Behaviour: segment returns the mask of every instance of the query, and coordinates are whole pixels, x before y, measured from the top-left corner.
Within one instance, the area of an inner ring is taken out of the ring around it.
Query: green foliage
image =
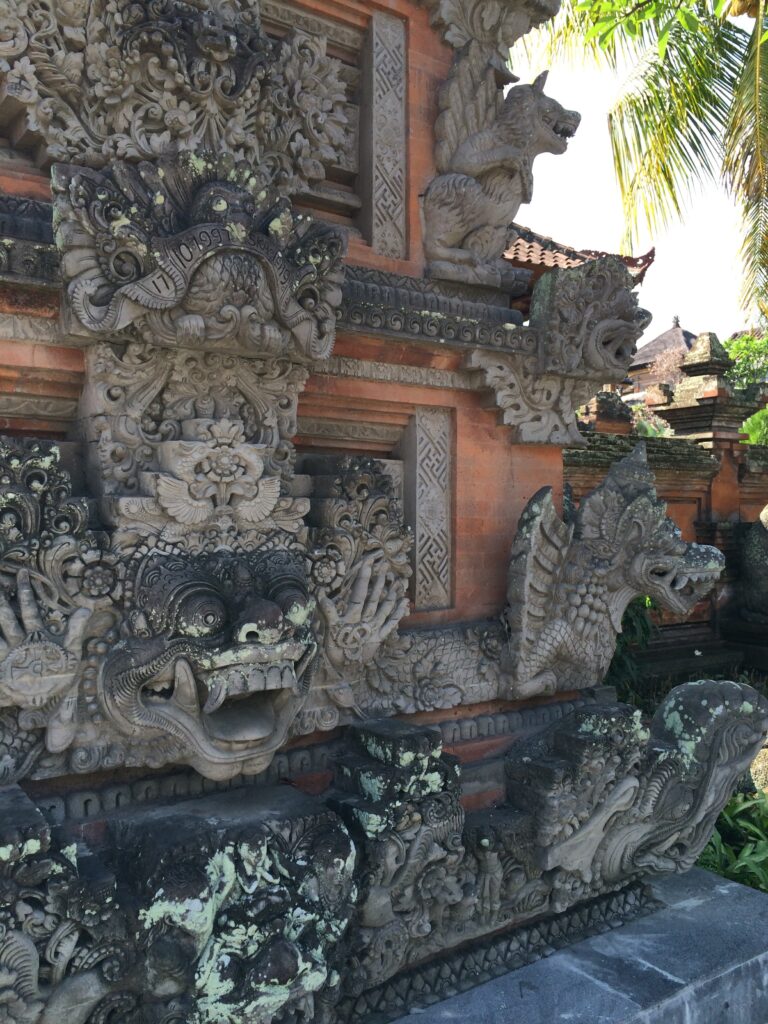
[[[748,388],[755,385],[764,384],[768,387],[768,333],[757,332],[751,333],[745,332],[725,341],[724,346],[731,358],[735,360],[734,366],[728,371],[728,378],[737,388]],[[762,409],[745,421],[742,428],[748,436],[748,444],[768,446],[768,409]]]
[[[768,446],[768,409],[762,409],[746,420],[742,426],[742,430],[747,434],[748,439],[747,443],[754,445]]]
[[[768,74],[765,67],[766,0],[755,0],[749,11],[755,15],[752,31],[746,31],[727,19],[733,0],[564,0],[559,17],[542,30],[547,58],[587,55],[614,68],[629,65],[632,70],[609,116],[609,131],[624,208],[627,246],[635,244],[641,220],[653,232],[679,218],[696,187],[703,181],[721,179],[741,206],[745,224],[742,247],[745,299],[768,302]]]
[[[668,423],[655,413],[648,407],[644,405],[635,405],[632,410],[633,430],[640,436],[652,437],[671,436],[673,432]]]
[[[618,700],[637,706],[638,700],[637,685],[642,677],[636,656],[638,651],[648,646],[652,633],[652,625],[649,612],[653,606],[651,597],[637,597],[627,606],[622,619],[622,631],[617,638],[616,649],[603,684],[616,687]]]
[[[743,388],[756,384],[768,381],[768,334],[749,333],[745,332],[727,340],[723,344],[730,357],[735,361],[734,365],[728,372],[728,378],[736,387]]]
[[[698,865],[729,879],[768,892],[768,794],[759,793],[753,796],[738,794],[731,799],[719,816],[714,833],[698,860]]]

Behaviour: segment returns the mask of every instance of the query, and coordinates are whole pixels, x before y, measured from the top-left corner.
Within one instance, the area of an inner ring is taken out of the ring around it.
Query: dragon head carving
[[[533,496],[522,516],[513,546],[508,578],[507,605],[504,617],[509,637],[502,659],[515,697],[593,686],[601,682],[612,658],[624,611],[634,596],[650,595],[662,608],[684,615],[713,587],[724,567],[724,557],[716,548],[683,542],[677,526],[666,516],[666,505],[657,498],[643,442],[627,457],[613,466],[604,482],[583,500],[573,520],[565,523],[556,512],[549,487]]]

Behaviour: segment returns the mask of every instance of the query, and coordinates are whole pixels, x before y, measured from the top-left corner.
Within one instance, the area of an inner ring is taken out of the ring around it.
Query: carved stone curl
[[[460,49],[472,40],[477,41],[487,49],[496,50],[500,63],[506,64],[509,58],[509,48],[532,29],[536,28],[556,15],[560,7],[561,0],[420,0],[429,9],[431,24],[442,31],[445,41],[456,49]]]
[[[341,299],[343,242],[338,231],[312,224],[311,219],[294,213],[287,199],[274,203],[254,176],[251,165],[220,156],[187,153],[166,161],[138,164],[119,163],[102,172],[71,166],[56,166],[53,177],[57,244],[63,252],[62,275],[66,288],[67,329],[78,328],[91,336],[113,335],[133,324],[151,344],[197,346],[210,350],[320,358],[330,355],[335,336],[335,310]]]
[[[512,238],[512,225],[522,204],[531,202],[533,185],[532,170],[534,158],[544,152],[563,154],[581,118],[544,94],[545,72],[532,85],[515,85],[504,95],[498,75],[481,45],[472,41],[455,59],[448,80],[440,92],[440,113],[435,128],[437,177],[430,182],[424,197],[425,252],[431,277],[516,290],[520,274],[501,258]]]
[[[631,455],[614,465],[603,483],[584,499],[572,520],[563,521],[555,511],[550,488],[541,489],[525,507],[513,545],[508,577],[507,606],[504,616],[509,635],[502,656],[502,670],[508,674],[510,693],[517,698],[593,686],[602,681],[612,658],[624,610],[633,597],[649,594],[660,606],[678,614],[688,613],[712,588],[725,566],[724,557],[716,548],[683,542],[678,528],[666,515],[666,505],[656,497],[653,474],[648,467],[644,444],[639,443]]]
[[[1,0],[0,21],[5,27],[0,46],[0,67],[9,101],[26,112],[29,129],[45,140],[50,159],[99,167],[113,159],[148,160],[182,151],[209,149],[250,161],[255,189],[274,188],[286,195],[323,178],[328,165],[341,162],[351,138],[339,62],[325,56],[325,40],[294,32],[281,40],[271,40],[261,28],[259,4],[253,0],[217,0],[202,7],[182,0],[76,1],[56,5],[47,0]]]
[[[469,368],[478,371],[484,386],[492,389],[504,423],[513,427],[515,441],[581,446],[585,443],[578,430],[575,411],[607,383],[624,379],[635,351],[635,343],[650,322],[650,314],[638,306],[631,275],[621,261],[611,256],[565,270],[555,270],[543,275],[534,287],[529,326],[518,331],[523,343],[519,352],[491,352],[486,349],[474,349],[466,361]]]

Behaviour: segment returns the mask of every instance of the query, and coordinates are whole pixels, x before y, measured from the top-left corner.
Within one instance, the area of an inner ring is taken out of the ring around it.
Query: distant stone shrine
[[[674,613],[687,613],[715,583],[725,563],[717,549],[683,542],[658,498],[641,445],[575,508],[562,507],[562,447],[581,445],[575,409],[626,374],[649,315],[638,307],[631,270],[615,257],[545,273],[530,291],[530,272],[505,258],[519,207],[531,199],[535,156],[564,153],[580,119],[545,93],[545,76],[515,85],[503,62],[510,43],[557,12],[558,0],[392,0],[386,12],[364,0],[217,0],[205,4],[180,0],[0,0],[0,133],[7,137],[3,180],[22,183],[3,209],[17,232],[4,247],[4,351],[81,394],[33,398],[15,432],[0,442],[0,894],[0,1020],[28,1024],[282,1024],[384,1021],[649,909],[648,877],[691,867],[731,789],[765,739],[768,704],[744,684],[705,681],[676,688],[649,724],[601,686],[628,601],[643,593]],[[53,209],[40,196],[50,175]]]

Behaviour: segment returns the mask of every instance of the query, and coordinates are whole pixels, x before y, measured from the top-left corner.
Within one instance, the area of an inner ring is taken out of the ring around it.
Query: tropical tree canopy
[[[559,16],[542,30],[548,60],[587,54],[615,68],[632,68],[608,117],[615,168],[621,192],[626,226],[625,247],[634,245],[641,223],[654,232],[681,216],[693,189],[704,180],[721,180],[740,205],[744,217],[743,256],[744,300],[768,308],[768,82],[765,11],[767,0],[564,0]],[[747,30],[729,19],[748,14]]]

